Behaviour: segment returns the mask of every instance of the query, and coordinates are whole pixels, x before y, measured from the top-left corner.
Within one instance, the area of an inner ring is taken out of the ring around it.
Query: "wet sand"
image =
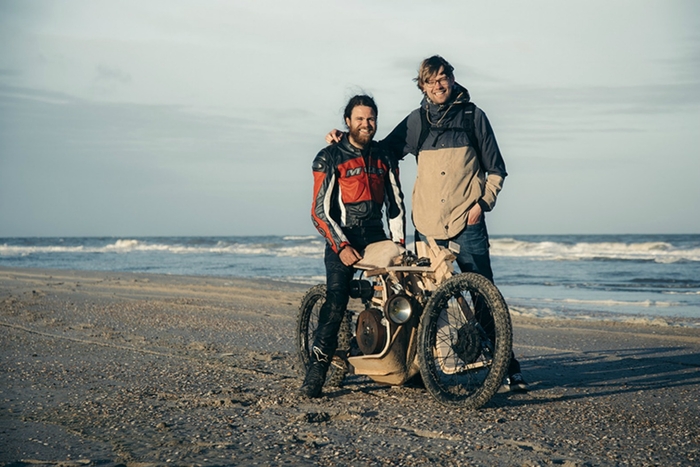
[[[160,465],[388,465],[579,466],[700,465],[700,329],[676,326],[638,325],[609,322],[513,318],[515,351],[532,390],[525,394],[500,394],[478,412],[446,409],[433,400],[420,385],[387,388],[362,377],[350,376],[343,387],[329,390],[317,402],[298,398],[295,392],[301,381],[294,345],[296,312],[305,286],[271,281],[117,273],[0,268],[0,465],[85,465],[142,467]]]

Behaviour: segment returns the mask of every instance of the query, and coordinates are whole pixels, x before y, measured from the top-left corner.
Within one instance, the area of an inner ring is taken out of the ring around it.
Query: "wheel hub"
[[[462,359],[467,364],[475,362],[481,353],[481,338],[477,328],[473,325],[469,323],[466,323],[458,330],[457,341],[454,345],[454,350],[461,360]]]

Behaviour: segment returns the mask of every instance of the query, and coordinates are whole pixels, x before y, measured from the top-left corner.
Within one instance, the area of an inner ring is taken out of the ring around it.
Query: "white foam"
[[[664,307],[682,306],[683,304],[679,302],[674,302],[653,300],[633,301],[611,300],[592,300],[568,298],[564,299],[558,299],[544,298],[539,300],[544,302],[572,304],[586,305],[605,306],[609,307],[620,306],[653,307]]]
[[[142,251],[151,249],[148,247],[154,247],[157,245],[147,246],[141,243],[137,240],[126,239],[122,240],[120,239],[113,244],[100,248],[96,249],[96,251],[101,252],[125,252],[136,251],[141,250]]]
[[[312,241],[305,244],[277,246],[272,247],[266,243],[248,244],[231,244],[221,241],[212,246],[190,246],[173,244],[147,243],[134,239],[120,239],[109,245],[91,247],[83,245],[71,246],[48,245],[44,246],[20,246],[0,245],[0,256],[26,256],[34,254],[59,253],[118,253],[143,252],[163,252],[175,254],[205,254],[209,253],[222,254],[275,256],[292,257],[322,257],[324,247],[321,241]]]
[[[302,276],[286,276],[284,277],[273,277],[268,279],[273,280],[280,281],[308,285],[312,285],[321,284],[326,282],[325,276],[310,276],[306,277]]]
[[[565,243],[548,241],[532,242],[505,238],[491,240],[491,252],[492,256],[517,257],[538,260],[574,261],[596,259],[655,261],[661,263],[672,263],[680,261],[700,261],[700,248],[678,248],[666,242],[641,242],[635,243],[613,242],[594,242]],[[255,243],[232,243],[220,241],[214,245],[199,246],[153,243],[127,238],[117,240],[113,243],[102,246],[77,245],[69,246],[59,244],[55,245],[29,246],[0,245],[0,256],[23,256],[42,253],[125,253],[137,251],[154,252],[162,251],[177,254],[198,254],[206,253],[252,255],[264,255],[294,257],[319,257],[323,255],[324,243],[318,236],[282,236],[284,244],[269,244],[263,241]]]
[[[700,248],[692,248],[686,249],[678,248],[666,242],[644,242],[634,243],[612,242],[582,242],[570,244],[550,241],[536,242],[521,241],[511,238],[491,239],[491,252],[492,256],[517,257],[526,257],[530,259],[555,260],[566,260],[570,261],[596,259],[639,260],[645,260],[663,263],[671,263],[681,261],[700,261]]]
[[[71,246],[73,247],[55,246],[29,247],[17,246],[10,246],[6,244],[0,246],[0,256],[26,256],[35,253],[73,253],[90,252],[90,250],[86,249],[82,246]]]
[[[666,327],[672,326],[700,328],[700,320],[691,318],[666,318],[651,316],[629,315],[602,312],[598,313],[584,313],[558,312],[548,308],[509,306],[511,316],[540,319],[569,319],[585,321],[609,321],[641,325]]]
[[[555,312],[551,309],[547,308],[521,307],[517,306],[509,306],[509,311],[511,315],[516,316],[520,316],[534,318],[554,318],[561,317],[561,314]]]

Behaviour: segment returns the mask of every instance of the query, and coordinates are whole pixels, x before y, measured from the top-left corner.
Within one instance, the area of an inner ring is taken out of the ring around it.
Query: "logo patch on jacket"
[[[383,176],[385,172],[384,168],[378,167],[357,167],[353,168],[347,169],[345,176],[347,178],[360,175],[364,172],[381,176]]]

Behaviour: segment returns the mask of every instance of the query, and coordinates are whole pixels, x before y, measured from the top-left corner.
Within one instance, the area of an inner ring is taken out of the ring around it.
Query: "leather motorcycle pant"
[[[339,255],[326,245],[324,260],[326,271],[326,282],[327,288],[326,299],[319,313],[319,322],[314,341],[311,358],[315,361],[324,362],[327,366],[332,359],[338,344],[338,334],[342,321],[345,317],[349,296],[349,286],[355,272],[355,268],[344,265],[340,259]],[[362,253],[367,245],[388,239],[382,228],[373,228],[356,227],[343,230],[354,249]]]

